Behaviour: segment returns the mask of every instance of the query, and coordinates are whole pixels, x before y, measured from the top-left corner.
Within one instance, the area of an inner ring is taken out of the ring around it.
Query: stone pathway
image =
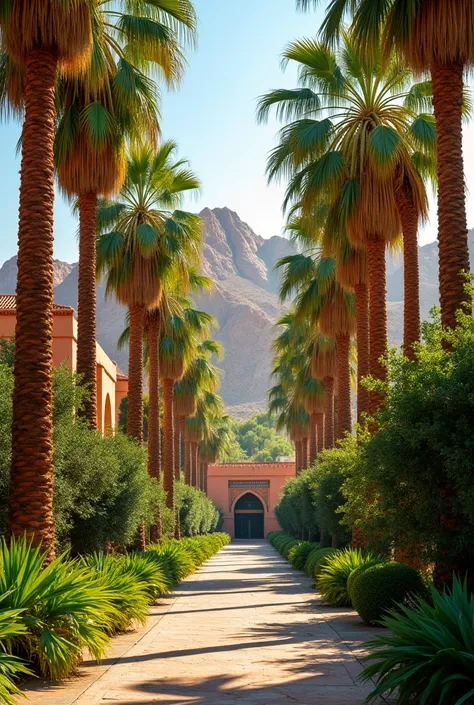
[[[157,703],[165,705],[361,705],[370,689],[359,685],[356,679],[361,670],[360,658],[364,641],[371,636],[371,630],[363,626],[354,611],[326,607],[311,588],[310,580],[290,567],[267,542],[237,541],[226,547],[160,605],[153,609],[148,625],[140,632],[119,637],[107,659],[101,665],[83,664],[78,678],[61,685],[33,684],[26,693],[31,705],[151,705]]]

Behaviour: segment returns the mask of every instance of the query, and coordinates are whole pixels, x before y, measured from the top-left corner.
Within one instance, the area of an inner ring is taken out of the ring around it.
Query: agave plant
[[[366,667],[360,678],[366,682],[375,681],[376,686],[368,698],[368,703],[376,701],[378,697],[388,695],[396,690],[398,705],[406,705],[416,701],[424,705],[460,705],[473,702],[474,698],[474,595],[468,591],[467,584],[454,577],[452,589],[446,588],[441,594],[432,586],[430,602],[418,597],[412,609],[402,605],[388,611],[381,624],[391,631],[379,636],[366,645],[372,650],[365,660],[375,662]]]
[[[66,561],[64,555],[60,556],[44,568],[47,553],[39,547],[35,548],[24,537],[7,544],[3,538],[0,543],[0,594],[4,594],[2,602],[3,607],[16,611],[16,619],[24,628],[11,640],[12,650],[21,650],[38,669],[41,675],[57,680],[65,677],[72,672],[80,660],[83,648],[87,648],[97,660],[101,658],[109,641],[106,631],[112,622],[116,611],[111,601],[111,592],[92,576],[87,567],[74,561]]]
[[[8,596],[8,593],[0,597],[0,701],[6,705],[16,705],[16,696],[22,695],[16,684],[15,680],[21,676],[31,675],[31,672],[21,660],[8,652],[8,647],[16,638],[25,634],[26,630],[26,626],[22,622],[20,618],[22,610],[5,609],[2,604]]]
[[[353,549],[350,548],[334,553],[322,568],[316,580],[317,587],[329,604],[333,606],[351,606],[351,599],[349,595],[347,583],[350,575],[354,570],[367,563],[373,564],[376,556],[369,552],[363,552],[359,549]]]

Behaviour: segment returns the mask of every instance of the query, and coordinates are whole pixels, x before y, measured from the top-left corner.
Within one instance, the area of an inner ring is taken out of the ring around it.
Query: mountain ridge
[[[277,235],[267,239],[257,235],[247,223],[240,219],[236,212],[225,208],[205,208],[201,211],[204,233],[202,272],[214,280],[213,291],[200,294],[197,298],[197,305],[207,310],[217,319],[219,327],[214,336],[224,344],[225,356],[220,366],[223,372],[221,393],[228,407],[236,405],[242,408],[263,408],[270,383],[271,349],[275,321],[287,305],[282,305],[278,298],[278,274],[274,269],[275,263],[282,257],[295,252],[294,246],[286,239]],[[97,282],[97,339],[109,356],[116,361],[123,370],[127,369],[128,349],[117,350],[117,341],[125,324],[125,307],[106,297],[104,282]],[[403,334],[403,262],[401,257],[390,260],[387,272],[387,296],[389,339],[393,345],[401,345]],[[421,315],[424,319],[438,299],[437,242],[419,247]],[[55,302],[77,308],[77,265],[54,260]],[[14,293],[16,282],[16,256],[5,262],[0,269],[0,293]],[[469,237],[471,263],[474,255],[474,230],[470,230]]]

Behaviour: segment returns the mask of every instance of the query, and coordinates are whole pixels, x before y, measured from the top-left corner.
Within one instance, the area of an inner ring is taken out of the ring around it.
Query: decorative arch
[[[247,494],[253,494],[262,502],[265,512],[269,512],[269,495],[268,488],[257,488],[254,487],[250,488],[229,488],[229,510],[233,513],[237,503],[241,498]]]
[[[110,434],[113,430],[112,417],[111,402],[109,393],[107,393],[105,401],[104,414],[104,435]]]

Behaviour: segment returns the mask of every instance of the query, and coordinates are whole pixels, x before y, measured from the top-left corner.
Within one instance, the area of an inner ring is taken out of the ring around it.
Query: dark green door
[[[260,539],[264,538],[264,510],[262,502],[256,496],[251,493],[247,493],[239,499],[235,506],[234,512],[235,520],[235,539]]]

